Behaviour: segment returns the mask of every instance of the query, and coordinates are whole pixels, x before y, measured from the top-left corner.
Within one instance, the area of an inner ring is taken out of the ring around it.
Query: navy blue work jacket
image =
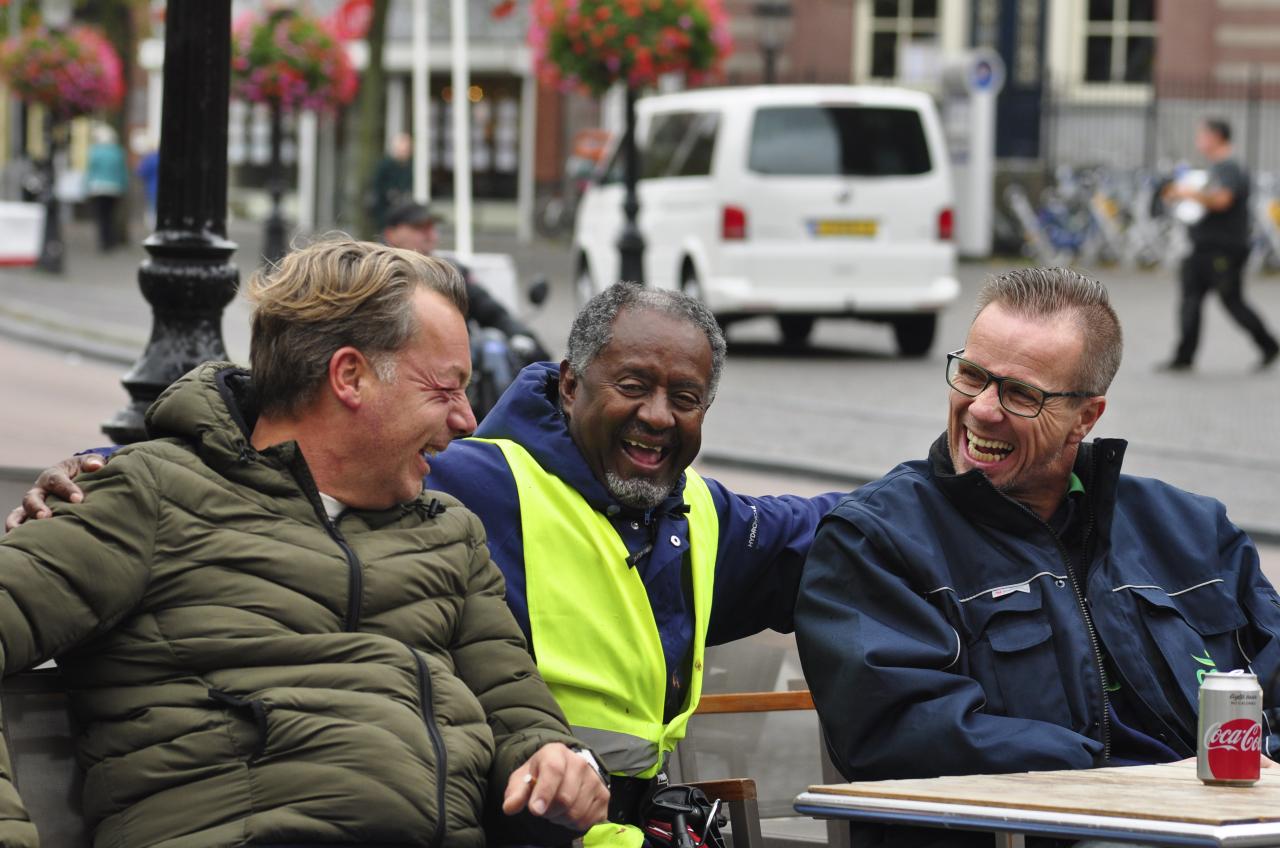
[[[1261,573],[1255,546],[1226,516],[1222,503],[1152,480],[1120,474],[1125,442],[1105,439],[1081,446],[1075,469],[1085,485],[1086,533],[1078,562],[1049,526],[1027,508],[998,492],[979,471],[955,475],[944,437],[933,446],[929,460],[907,463],[844,498],[822,523],[807,563],[795,618],[801,657],[837,767],[852,780],[1096,767],[1110,763],[1109,687],[1125,686],[1130,710],[1147,733],[1184,757],[1195,753],[1198,685],[1206,669],[1252,668],[1264,692],[1263,753],[1280,753],[1280,597]],[[1102,652],[1108,654],[1115,679],[1106,680]]]
[[[683,555],[688,549],[688,522],[684,519],[683,480],[667,501],[652,510],[636,510],[617,502],[593,474],[571,437],[558,405],[558,366],[540,362],[524,369],[477,429],[477,437],[518,441],[544,469],[570,485],[595,509],[607,516],[629,550],[646,589],[668,665],[669,709],[683,705],[693,633],[692,603],[684,584]],[[719,518],[719,537],[708,645],[722,644],[768,629],[790,632],[801,569],[820,519],[842,495],[836,492],[809,499],[795,496],[752,497],[735,494],[714,479],[705,478]],[[514,479],[500,448],[490,443],[460,439],[433,460],[425,486],[452,494],[479,516],[487,532],[491,557],[506,578],[507,601],[527,638],[530,634],[519,501]]]

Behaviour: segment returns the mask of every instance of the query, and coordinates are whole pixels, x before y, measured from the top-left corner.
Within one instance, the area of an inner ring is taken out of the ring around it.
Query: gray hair
[[[1016,315],[1039,319],[1069,316],[1083,334],[1084,348],[1077,376],[1084,390],[1096,395],[1105,395],[1118,369],[1122,358],[1123,342],[1121,327],[1106,290],[1101,283],[1068,268],[1023,268],[988,278],[978,297],[975,317],[990,304],[998,304]]]
[[[625,308],[656,311],[693,325],[703,332],[710,346],[712,359],[708,404],[714,399],[723,368],[727,347],[723,333],[713,314],[702,303],[679,291],[647,288],[637,283],[619,282],[592,297],[578,313],[571,327],[566,358],[575,373],[581,375],[611,339],[613,326],[618,314]]]

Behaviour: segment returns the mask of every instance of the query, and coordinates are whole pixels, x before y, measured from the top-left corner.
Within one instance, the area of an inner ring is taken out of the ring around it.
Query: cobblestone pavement
[[[899,461],[922,456],[943,427],[947,389],[942,378],[943,352],[961,345],[976,292],[985,275],[1009,266],[1004,262],[961,265],[962,297],[944,316],[932,354],[923,360],[905,360],[894,357],[891,333],[886,326],[848,321],[819,322],[810,348],[797,352],[782,349],[772,322],[762,319],[732,326],[730,356],[720,394],[707,419],[703,458],[749,467],[820,475],[839,489],[881,475]],[[1169,273],[1098,269],[1098,275],[1109,286],[1126,332],[1126,356],[1095,435],[1125,437],[1131,442],[1125,469],[1223,499],[1235,521],[1264,538],[1280,541],[1280,456],[1273,447],[1280,404],[1280,368],[1260,375],[1250,371],[1257,354],[1215,301],[1207,304],[1202,355],[1194,373],[1179,375],[1155,374],[1152,367],[1172,351],[1176,286]],[[135,284],[137,269],[145,254],[137,244],[102,257],[94,253],[87,225],[70,226],[68,270],[62,278],[14,268],[0,271],[0,333],[23,337],[48,350],[70,350],[120,371],[138,355],[149,331],[150,313]],[[574,307],[568,246],[544,241],[522,246],[509,236],[477,235],[477,250],[511,253],[523,280],[542,272],[552,281],[552,297],[530,320],[554,352],[561,352]],[[1280,328],[1280,277],[1259,277],[1249,281],[1246,292],[1272,325]],[[239,362],[248,358],[247,306],[238,299],[228,310],[224,324],[229,352]],[[253,268],[259,242],[257,225],[233,222],[230,234],[241,246],[236,258],[245,276]],[[49,457],[34,443],[23,465],[38,465]],[[58,397],[33,394],[32,405],[50,404],[48,417]]]

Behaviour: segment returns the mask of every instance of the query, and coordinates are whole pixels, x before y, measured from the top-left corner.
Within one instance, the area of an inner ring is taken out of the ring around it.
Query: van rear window
[[[894,176],[922,174],[931,171],[932,164],[919,113],[911,109],[851,106],[763,107],[756,112],[752,128],[748,169],[759,174],[798,176]]]

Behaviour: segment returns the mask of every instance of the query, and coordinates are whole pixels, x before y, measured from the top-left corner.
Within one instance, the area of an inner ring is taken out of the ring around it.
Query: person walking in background
[[[115,226],[115,209],[120,197],[127,189],[128,175],[124,148],[118,143],[115,131],[105,124],[97,124],[92,133],[93,143],[89,150],[86,177],[86,192],[92,204],[97,225],[100,252],[107,252],[120,243]]]
[[[141,131],[133,136],[133,152],[139,156],[135,172],[138,178],[142,181],[146,206],[146,221],[148,230],[154,230],[156,225],[156,215],[158,191],[158,174],[159,154],[156,145],[145,131]]]
[[[402,132],[397,134],[392,141],[389,151],[379,163],[374,175],[369,199],[371,216],[377,230],[382,231],[387,225],[387,215],[392,210],[413,198],[412,139],[410,135]]]
[[[1211,290],[1216,290],[1227,312],[1251,337],[1261,352],[1259,370],[1272,366],[1280,355],[1280,345],[1259,316],[1243,299],[1243,271],[1250,250],[1249,175],[1233,155],[1230,125],[1223,119],[1206,119],[1197,127],[1196,148],[1210,163],[1207,182],[1202,188],[1196,188],[1183,184],[1172,184],[1165,192],[1165,200],[1190,200],[1204,207],[1204,216],[1188,228],[1193,248],[1181,266],[1180,340],[1173,358],[1162,366],[1163,371],[1185,371],[1191,369],[1199,341],[1203,300]]]

